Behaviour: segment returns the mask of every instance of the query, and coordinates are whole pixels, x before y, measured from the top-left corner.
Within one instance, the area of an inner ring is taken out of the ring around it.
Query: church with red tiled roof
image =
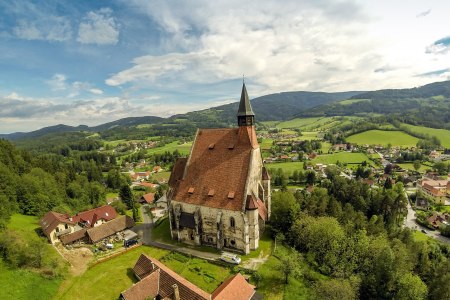
[[[269,219],[271,198],[270,183],[270,178],[263,164],[260,147],[256,136],[254,115],[244,82],[242,90],[237,118],[238,128],[198,129],[189,157],[179,159],[175,164],[169,180],[168,204],[171,232],[172,238],[185,243],[197,245],[209,245],[219,249],[227,248],[247,253],[258,248],[260,235],[264,229],[265,222]]]

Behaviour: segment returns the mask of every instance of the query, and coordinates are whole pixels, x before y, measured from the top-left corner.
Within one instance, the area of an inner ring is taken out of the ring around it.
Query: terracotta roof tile
[[[225,281],[214,291],[212,295],[212,299],[216,300],[231,300],[229,299],[238,300],[247,300],[251,299],[255,292],[254,286],[248,283],[242,275],[239,273]]]
[[[143,199],[142,203],[143,202],[149,203],[149,204],[154,202],[155,198],[155,193],[146,193],[148,194],[144,194],[141,199]]]
[[[183,176],[184,170],[187,162],[187,158],[178,158],[176,162],[175,163],[168,182],[169,186],[174,187],[178,184],[179,180],[181,180]]]
[[[142,253],[138,259],[138,260],[133,268],[133,272],[134,272],[138,279],[142,279],[147,276],[154,271],[156,266],[153,264],[151,259]]]
[[[40,224],[44,232],[47,236],[60,224],[74,224],[76,223],[70,220],[69,219],[69,215],[67,214],[62,214],[55,212],[51,211],[44,215],[44,217],[40,220]]]
[[[92,227],[95,222],[100,219],[102,219],[106,221],[106,222],[114,219],[117,217],[117,213],[115,209],[110,205],[105,205],[100,207],[79,213],[72,217],[72,220],[77,223],[80,222],[84,222],[86,223],[86,227]]]
[[[140,281],[124,292],[121,293],[122,298],[126,300],[142,300],[151,299],[155,298],[158,294],[159,286],[160,274],[160,270],[158,269],[144,278]]]
[[[249,127],[217,129],[200,129],[197,134],[183,179],[179,181],[179,186],[171,185],[175,190],[173,198],[174,200],[193,204],[238,211],[243,209],[246,199],[245,190],[245,186],[248,174],[252,149],[258,147],[254,127],[248,126]],[[215,193],[213,198],[207,196],[210,189],[214,189]],[[229,199],[228,195],[230,191],[234,191],[234,199]],[[191,187],[195,188],[194,194],[189,194],[188,191]],[[175,165],[174,172],[179,174],[182,172]],[[209,145],[213,143],[215,144],[214,150],[209,150]],[[235,145],[232,150],[228,149],[229,144]]]

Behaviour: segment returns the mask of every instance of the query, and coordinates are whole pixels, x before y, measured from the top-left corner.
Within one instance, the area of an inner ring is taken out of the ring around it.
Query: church
[[[271,200],[270,177],[263,163],[260,147],[258,143],[255,128],[255,116],[251,106],[245,84],[243,84],[237,117],[238,128],[198,129],[188,158],[181,158],[176,161],[169,180],[169,190],[167,195],[171,237],[179,241],[194,245],[207,245],[220,249],[227,249],[239,251],[247,254],[259,247],[259,238],[271,213]]]

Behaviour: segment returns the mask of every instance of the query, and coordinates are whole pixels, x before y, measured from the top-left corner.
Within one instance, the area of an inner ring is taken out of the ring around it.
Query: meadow
[[[0,287],[0,299],[51,299],[58,289],[62,281],[62,278],[47,278],[41,275],[38,270],[24,269],[17,269],[9,268],[0,258]],[[13,231],[24,240],[28,242],[42,238],[38,234],[40,228],[37,217],[14,214],[11,218],[8,228]],[[60,256],[54,248],[48,243],[45,249],[45,260],[61,260]]]
[[[416,132],[422,134],[426,134],[430,136],[435,136],[440,140],[442,145],[446,148],[450,148],[450,130],[430,128],[422,126],[418,126],[406,124],[403,123],[402,126],[404,126],[414,132]]]
[[[156,154],[160,154],[165,152],[168,151],[172,153],[173,151],[178,150],[181,154],[185,155],[189,154],[192,144],[192,142],[189,142],[181,144],[180,145],[178,141],[176,141],[167,144],[161,147],[157,147],[149,149],[147,149],[147,154],[151,155]]]
[[[314,165],[319,163],[324,164],[335,164],[338,160],[340,163],[355,164],[359,164],[365,161],[371,165],[371,161],[365,154],[361,153],[343,152],[342,152],[338,152],[336,153],[319,155],[311,161]]]
[[[401,131],[394,131],[372,130],[363,132],[347,137],[347,142],[363,145],[365,144],[372,145],[380,145],[387,146],[389,143],[393,146],[410,147],[416,146],[418,139]]]

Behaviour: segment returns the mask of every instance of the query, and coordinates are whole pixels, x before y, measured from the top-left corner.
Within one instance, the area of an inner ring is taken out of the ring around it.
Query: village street
[[[424,227],[417,223],[416,222],[416,214],[414,210],[412,209],[408,196],[405,191],[406,198],[407,196],[408,201],[407,210],[408,208],[407,216],[404,222],[404,225],[412,230],[418,230],[423,232],[425,231],[428,236],[438,240],[444,243],[450,244],[450,239],[441,235],[440,235],[439,231],[435,230],[436,231],[429,230],[428,228]]]
[[[180,252],[189,255],[208,260],[217,260],[221,257],[219,254],[200,251],[186,247],[157,242],[152,239],[152,231],[154,224],[151,217],[145,212],[150,212],[148,204],[143,204],[141,211],[143,223],[135,226],[133,229],[140,237],[143,245],[147,245],[168,250]]]

